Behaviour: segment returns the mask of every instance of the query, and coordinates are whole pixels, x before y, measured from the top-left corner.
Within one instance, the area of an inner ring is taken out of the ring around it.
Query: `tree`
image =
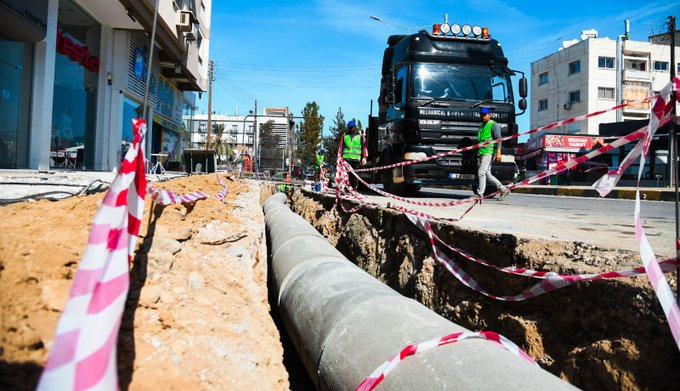
[[[323,128],[323,122],[325,118],[319,114],[319,105],[315,102],[308,102],[302,112],[303,121],[300,124],[300,128],[296,133],[298,144],[297,151],[298,157],[305,161],[307,165],[310,165],[311,159],[319,146],[321,139],[321,132]]]
[[[323,145],[327,151],[325,155],[325,161],[330,162],[335,162],[341,138],[346,129],[346,124],[343,113],[340,106],[333,121],[334,125],[329,127],[330,135],[323,138]]]
[[[214,139],[214,147],[217,154],[218,165],[222,162],[222,155],[227,155],[225,150],[227,145],[223,142],[222,138],[225,128],[225,124],[213,124],[212,129],[214,136],[213,141]]]
[[[280,155],[280,149],[277,148],[281,140],[280,135],[273,134],[273,121],[270,120],[260,126],[260,131],[259,135],[260,143],[259,149],[260,160],[259,167],[266,168],[276,168]]]

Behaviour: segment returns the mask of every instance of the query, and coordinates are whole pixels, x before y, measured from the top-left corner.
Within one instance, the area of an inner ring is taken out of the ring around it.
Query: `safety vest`
[[[493,120],[489,120],[486,124],[481,125],[478,131],[478,143],[482,143],[488,141],[493,141],[492,133],[492,129],[494,122]],[[493,154],[495,146],[493,145],[487,145],[489,146],[479,147],[479,154]]]
[[[362,145],[362,135],[358,132],[353,136],[347,133],[344,137],[343,144],[343,153],[342,157],[347,160],[353,160],[357,161],[361,159]]]
[[[315,167],[319,168],[322,166],[323,166],[324,159],[324,155],[322,154],[318,154],[317,152],[316,156]]]

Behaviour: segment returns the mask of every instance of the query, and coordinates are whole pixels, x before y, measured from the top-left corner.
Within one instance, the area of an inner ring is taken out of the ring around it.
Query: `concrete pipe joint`
[[[272,270],[279,312],[285,327],[317,389],[326,390],[353,390],[380,365],[407,346],[454,333],[468,331],[433,312],[416,301],[403,297],[350,262],[307,222],[288,208],[286,195],[280,193],[269,197],[264,206],[266,224],[271,242]],[[473,339],[433,349],[408,358],[388,375],[379,387],[383,389],[447,389],[496,390],[503,389],[544,390],[573,389],[572,386],[538,367],[532,365],[494,343]]]

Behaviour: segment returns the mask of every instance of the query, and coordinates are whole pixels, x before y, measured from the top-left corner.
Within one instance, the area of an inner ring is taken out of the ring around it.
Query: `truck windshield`
[[[506,103],[512,103],[512,97],[509,89],[510,83],[510,76],[501,69],[482,66],[451,64],[420,63],[411,65],[411,89],[410,97],[415,98],[451,100],[480,102],[479,101],[489,100]]]

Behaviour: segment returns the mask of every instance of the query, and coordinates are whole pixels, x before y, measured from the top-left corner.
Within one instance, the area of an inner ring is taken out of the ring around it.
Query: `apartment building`
[[[617,41],[609,38],[599,38],[596,30],[583,31],[580,40],[565,41],[560,50],[531,63],[531,105],[530,120],[532,129],[558,121],[609,108],[617,104],[617,97],[624,101],[636,101],[655,94],[669,82],[671,65],[680,69],[680,64],[670,64],[670,46],[666,44],[628,40],[622,40],[622,70],[618,71]],[[617,122],[617,112],[612,112],[550,130],[555,133],[568,134],[598,135],[599,124]],[[649,103],[625,107],[618,118],[623,121],[649,119]],[[621,88],[618,92],[618,74],[621,78]],[[676,59],[680,58],[680,50],[676,47]]]
[[[272,134],[280,137],[278,147],[281,151],[282,160],[288,152],[284,150],[288,143],[293,127],[289,119],[288,108],[265,108],[262,113],[252,113],[244,115],[230,115],[212,114],[211,119],[212,126],[223,126],[222,143],[234,145],[235,153],[242,153],[250,157],[255,157],[259,148],[259,130],[264,123],[272,122]],[[194,115],[185,115],[184,119],[188,125],[191,136],[191,142],[188,148],[195,149],[204,149],[207,138],[207,114],[196,114]]]
[[[211,0],[159,0],[157,9],[155,0],[34,0],[3,0],[0,5],[0,81],[0,168],[111,170],[118,166],[132,139],[131,120],[142,114],[147,71],[151,71],[146,109],[148,128],[145,147],[146,155],[162,153],[170,160],[179,161],[179,142],[184,134],[183,113],[195,109],[195,93],[207,89],[211,10]],[[156,10],[157,18],[153,57],[150,62],[150,35]]]

